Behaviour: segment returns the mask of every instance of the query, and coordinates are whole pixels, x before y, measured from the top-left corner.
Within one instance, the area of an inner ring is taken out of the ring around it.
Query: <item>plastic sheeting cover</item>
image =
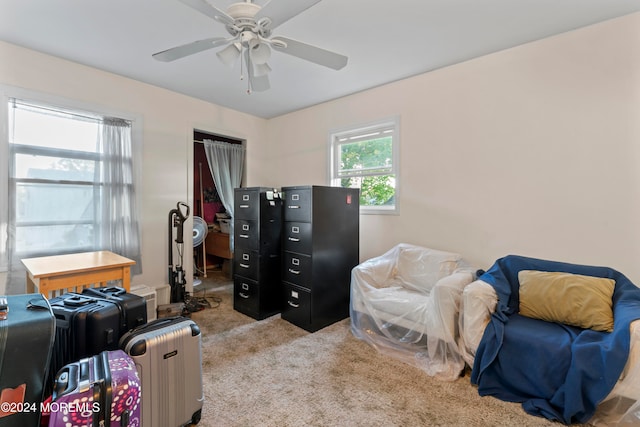
[[[369,343],[380,352],[422,369],[431,376],[450,381],[457,379],[466,364],[458,349],[458,319],[461,295],[464,287],[475,279],[475,270],[457,254],[406,244],[400,244],[380,256],[366,261],[352,269],[351,290],[351,330],[356,337]]]

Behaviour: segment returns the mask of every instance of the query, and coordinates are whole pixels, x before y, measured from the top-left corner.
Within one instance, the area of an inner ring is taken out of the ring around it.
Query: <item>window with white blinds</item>
[[[398,119],[383,121],[368,125],[334,132],[330,135],[331,147],[330,151],[331,177],[331,185],[336,186],[360,189],[360,205],[362,213],[396,213],[398,209],[397,199],[398,177],[398,167],[399,123]]]

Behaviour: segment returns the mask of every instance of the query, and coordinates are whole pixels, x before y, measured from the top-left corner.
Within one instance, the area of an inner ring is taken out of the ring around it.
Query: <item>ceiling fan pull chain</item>
[[[240,52],[240,80],[244,80],[244,47],[245,46],[241,45]]]

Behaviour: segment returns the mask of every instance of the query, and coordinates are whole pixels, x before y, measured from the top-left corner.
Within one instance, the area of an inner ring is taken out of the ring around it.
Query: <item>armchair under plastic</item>
[[[368,260],[352,269],[351,288],[351,329],[355,337],[364,340],[382,353],[424,370],[428,375],[451,382],[459,377],[466,363],[458,351],[458,318],[461,294],[465,286],[475,280],[475,270],[457,254],[402,243],[382,255]]]
[[[630,322],[630,343],[629,352],[623,370],[613,388],[598,404],[592,417],[588,420],[588,424],[609,426],[640,425],[640,319]],[[493,281],[492,275],[480,277],[464,289],[462,297],[459,320],[460,336],[460,353],[468,365],[478,369],[474,364],[484,334],[494,315],[504,319],[500,314],[496,314],[499,304],[499,297],[493,285],[484,280]],[[592,272],[591,267],[577,266],[570,264],[543,261],[521,257],[510,256],[497,261],[492,270],[501,263],[524,262],[523,267],[539,270],[578,272],[584,274],[581,270]],[[594,272],[608,274],[625,284],[630,292],[636,294],[632,285],[625,277],[614,270],[598,267]],[[531,344],[537,347],[536,351],[543,346],[539,338],[530,338]],[[600,375],[594,369],[587,370],[596,378]],[[637,308],[637,294],[631,299]],[[529,412],[525,403],[522,405]],[[503,365],[502,370],[508,373]]]

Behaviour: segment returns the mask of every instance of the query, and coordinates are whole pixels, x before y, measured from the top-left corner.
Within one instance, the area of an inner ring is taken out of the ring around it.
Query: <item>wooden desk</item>
[[[39,292],[49,299],[65,292],[81,292],[85,288],[96,286],[106,286],[106,281],[121,280],[123,288],[130,292],[130,266],[136,262],[108,251],[91,252],[44,257],[21,259],[27,270],[26,279],[26,293],[32,293]]]

